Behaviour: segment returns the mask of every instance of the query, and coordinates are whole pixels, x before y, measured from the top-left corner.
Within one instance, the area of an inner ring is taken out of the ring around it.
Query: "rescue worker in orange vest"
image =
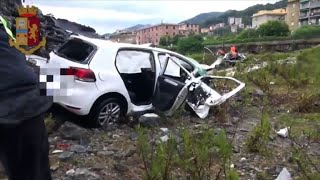
[[[236,59],[238,51],[237,53],[237,49],[235,45],[233,45],[232,47],[231,45],[230,51],[232,59]]]

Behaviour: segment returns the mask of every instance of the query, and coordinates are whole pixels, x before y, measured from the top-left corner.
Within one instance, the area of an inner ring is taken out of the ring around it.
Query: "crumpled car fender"
[[[194,92],[194,95],[198,97],[194,98],[189,98],[187,102],[187,103],[195,112],[200,118],[206,118],[208,114],[211,106],[215,106],[219,105],[223,103],[228,99],[235,95],[245,87],[245,83],[242,82],[236,79],[231,77],[221,76],[203,76],[198,78],[203,79],[205,78],[210,79],[227,79],[235,82],[239,85],[237,87],[229,92],[222,95],[220,94],[215,90],[210,87],[210,86],[203,82],[201,84],[198,88],[198,92]]]

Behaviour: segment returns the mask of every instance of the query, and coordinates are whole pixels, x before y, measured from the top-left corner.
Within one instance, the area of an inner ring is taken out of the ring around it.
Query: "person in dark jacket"
[[[46,96],[41,96],[39,86],[39,78],[27,64],[26,56],[15,48],[9,46],[9,37],[11,36],[3,22],[0,22],[0,161],[3,165],[8,176],[9,180],[51,180],[50,168],[48,155],[49,147],[47,134],[44,122],[45,112],[52,106],[52,99]]]

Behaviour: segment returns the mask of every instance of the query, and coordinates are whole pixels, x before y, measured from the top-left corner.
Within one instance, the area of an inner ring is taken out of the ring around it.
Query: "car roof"
[[[140,45],[135,44],[123,43],[114,42],[109,40],[99,39],[93,38],[89,38],[84,36],[78,35],[73,35],[70,37],[72,37],[84,40],[95,45],[100,48],[108,47],[112,46],[116,48],[130,48],[147,49],[154,50],[162,52],[168,52],[164,49],[156,48],[148,46],[144,44]],[[172,53],[174,52],[169,52]]]

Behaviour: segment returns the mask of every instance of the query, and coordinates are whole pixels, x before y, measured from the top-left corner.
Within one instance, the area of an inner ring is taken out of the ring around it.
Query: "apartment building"
[[[196,33],[196,34],[200,33],[200,26],[196,24],[195,24],[181,23],[183,24],[178,24],[179,26],[179,31],[183,32],[181,33],[186,33],[184,34],[182,35],[187,35],[189,33]]]
[[[300,4],[299,0],[288,0],[287,9],[286,8],[287,12],[286,21],[288,25],[290,30],[292,31],[296,30],[299,26],[300,8]]]
[[[242,25],[242,18],[229,17],[228,19],[228,23],[230,26],[234,25],[238,26]]]
[[[168,36],[172,37],[176,35],[180,35],[185,36],[192,32],[196,34],[200,33],[200,29],[199,25],[191,24],[176,24],[162,23],[160,24],[140,29],[136,32],[136,44],[154,43],[155,45],[159,45],[160,39],[162,37],[167,35]]]
[[[216,29],[220,28],[225,27],[225,23],[217,23],[219,24],[212,25],[209,27],[210,31],[216,30]]]
[[[300,0],[300,15],[299,22],[300,20],[300,25],[320,25],[320,0]]]
[[[263,10],[258,12],[252,16],[252,27],[255,28],[259,27],[260,25],[269,21],[274,20],[285,21],[287,12],[286,13],[286,9],[276,9],[272,10]]]
[[[201,28],[201,33],[206,33],[210,32],[210,28]]]

